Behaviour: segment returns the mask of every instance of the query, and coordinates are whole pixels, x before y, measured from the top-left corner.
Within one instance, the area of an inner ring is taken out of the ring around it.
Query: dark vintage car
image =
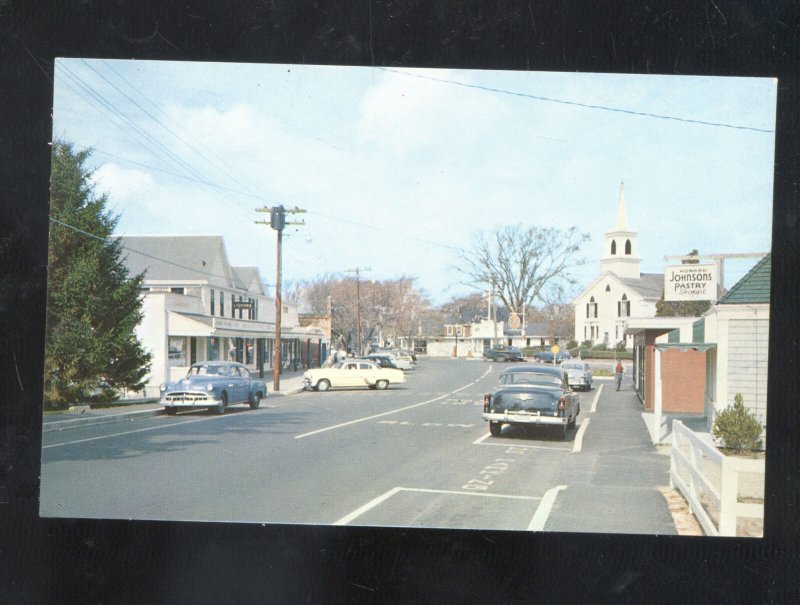
[[[370,354],[364,358],[371,361],[380,367],[384,368],[388,368],[401,369],[394,362],[392,357],[388,355],[374,354]]]
[[[561,439],[566,438],[567,429],[574,427],[580,410],[579,396],[569,386],[566,372],[559,367],[526,364],[507,369],[502,373],[495,389],[490,393],[484,394],[483,419],[488,421],[491,435],[496,436],[500,435],[503,424],[516,425],[527,427],[543,425],[552,427]]]
[[[505,346],[497,346],[484,351],[483,357],[492,361],[501,361],[505,362],[520,361],[524,361],[524,357],[521,350],[517,347]]]
[[[561,351],[555,355],[550,351],[540,351],[533,354],[533,356],[536,361],[542,363],[553,363],[554,359],[556,364],[560,364],[564,361],[572,359],[572,355],[567,351]]]
[[[193,364],[185,377],[177,382],[161,385],[160,390],[161,395],[159,403],[164,406],[167,414],[175,414],[178,409],[205,407],[212,413],[223,414],[228,405],[247,403],[253,409],[259,408],[261,399],[267,394],[265,382],[251,376],[249,371],[244,365],[234,362],[208,361]]]

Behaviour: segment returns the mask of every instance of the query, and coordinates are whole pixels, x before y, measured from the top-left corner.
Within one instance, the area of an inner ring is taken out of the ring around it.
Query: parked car
[[[580,412],[580,400],[578,394],[570,388],[566,373],[562,368],[527,364],[503,371],[496,387],[491,393],[485,393],[482,418],[489,422],[491,436],[499,436],[503,424],[515,425],[527,427],[542,425],[553,427],[561,439],[565,439],[567,430],[575,426],[576,419]]]
[[[331,388],[342,387],[353,387],[366,386],[372,389],[386,389],[391,384],[402,383],[406,381],[403,371],[399,369],[387,368],[382,368],[371,361],[360,359],[348,359],[329,368],[317,368],[306,371],[303,377],[305,388],[320,391],[326,391]]]
[[[385,358],[390,360],[395,367],[405,371],[411,370],[414,368],[414,364],[410,357],[399,355],[393,352],[381,351],[382,352],[370,354],[366,357],[371,360],[378,358]]]
[[[550,351],[540,351],[533,354],[533,356],[536,361],[542,363],[553,363],[554,359],[556,364],[559,364],[566,360],[571,360],[572,358],[571,354],[567,351],[561,351],[555,355]]]
[[[258,409],[262,398],[267,394],[265,382],[251,376],[249,371],[244,365],[234,362],[207,361],[193,364],[184,378],[174,383],[162,384],[160,388],[160,404],[164,407],[167,414],[175,414],[179,409],[204,407],[215,414],[223,414],[229,405],[247,403],[253,409]]]
[[[587,391],[592,389],[593,375],[588,363],[580,360],[565,361],[560,365],[567,374],[569,385],[575,388],[580,388]]]
[[[494,361],[512,362],[513,361],[524,361],[524,357],[521,350],[516,347],[501,345],[485,350],[483,354],[484,358]]]
[[[371,361],[380,367],[384,368],[388,368],[401,369],[394,362],[392,357],[388,355],[378,354],[368,354],[364,359]]]

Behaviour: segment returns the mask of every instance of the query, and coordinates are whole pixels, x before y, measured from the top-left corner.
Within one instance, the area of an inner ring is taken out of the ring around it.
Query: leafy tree
[[[580,233],[575,226],[563,232],[557,229],[517,224],[500,228],[491,233],[478,233],[469,252],[462,253],[463,264],[456,268],[469,279],[469,285],[487,290],[494,289],[505,307],[516,312],[533,305],[537,300],[546,304],[556,303],[564,299],[564,292],[578,282],[569,272],[587,261],[577,256],[583,243],[590,239],[589,233]]]
[[[56,407],[93,399],[108,401],[118,398],[120,389],[141,390],[149,368],[150,356],[143,349],[133,333],[142,317],[139,290],[144,274],[130,277],[122,261],[122,246],[112,235],[119,219],[106,209],[108,201],[107,194],[97,195],[91,182],[92,172],[86,167],[89,151],[76,151],[69,143],[58,141],[53,144],[52,155],[50,208],[51,223],[48,256],[48,293],[45,366],[45,402]]]

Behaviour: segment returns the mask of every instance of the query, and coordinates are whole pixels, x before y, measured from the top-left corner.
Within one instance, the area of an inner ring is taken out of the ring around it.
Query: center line
[[[300,439],[309,436],[366,421],[404,411],[441,400],[472,385],[468,384],[457,389],[432,399],[427,400],[423,402],[378,414],[353,420],[313,431],[295,436],[294,439]],[[491,370],[490,367],[481,378],[485,377]]]

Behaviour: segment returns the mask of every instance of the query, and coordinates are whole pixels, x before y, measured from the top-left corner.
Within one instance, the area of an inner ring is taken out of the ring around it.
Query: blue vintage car
[[[259,408],[261,399],[268,393],[264,381],[252,377],[249,371],[244,365],[235,362],[207,361],[192,365],[185,378],[177,382],[161,385],[160,390],[161,395],[159,403],[164,406],[167,414],[175,414],[179,408],[192,408],[205,407],[212,413],[223,414],[228,405],[248,403],[253,410]]]

